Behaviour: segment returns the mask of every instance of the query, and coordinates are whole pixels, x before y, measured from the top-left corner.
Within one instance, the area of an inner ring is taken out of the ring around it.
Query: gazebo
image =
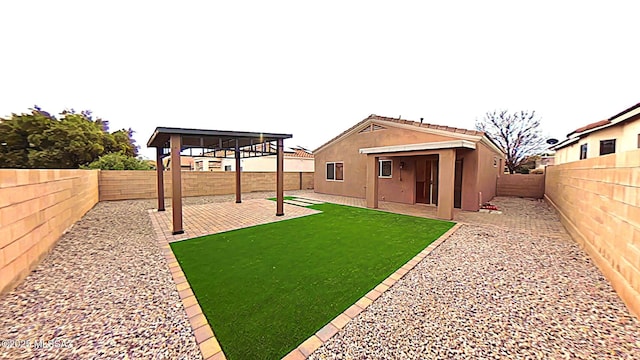
[[[162,159],[166,156],[170,156],[171,162],[175,166],[171,166],[173,222],[173,235],[184,233],[182,213],[182,197],[180,156],[182,151],[188,149],[201,149],[201,156],[211,156],[229,158],[235,158],[236,198],[236,203],[241,203],[241,158],[276,155],[276,191],[277,195],[276,208],[276,216],[284,216],[283,177],[283,145],[284,139],[291,138],[292,134],[262,133],[179,128],[157,127],[148,141],[147,147],[156,147],[158,211],[165,211],[164,181],[163,174],[164,169]]]

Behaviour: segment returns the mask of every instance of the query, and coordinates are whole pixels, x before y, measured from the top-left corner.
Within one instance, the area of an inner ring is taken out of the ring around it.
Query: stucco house
[[[559,164],[616,153],[632,150],[640,148],[640,103],[639,103],[607,119],[592,123],[584,126],[568,134],[565,140],[551,148],[556,151],[555,160],[555,164]]]
[[[320,193],[366,198],[368,207],[377,208],[379,200],[411,204],[419,203],[437,206],[438,217],[452,220],[454,207],[464,210],[477,211],[482,203],[489,201],[496,195],[496,184],[504,166],[504,154],[484,132],[436,125],[375,115],[371,115],[314,151],[315,161],[314,190]]]

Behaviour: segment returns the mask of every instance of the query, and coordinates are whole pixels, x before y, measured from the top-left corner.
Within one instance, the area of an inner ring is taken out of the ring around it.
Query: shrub
[[[110,153],[102,156],[87,166],[81,168],[90,169],[113,170],[151,170],[151,166],[143,160],[138,159],[134,157],[128,156],[121,152],[116,153]]]

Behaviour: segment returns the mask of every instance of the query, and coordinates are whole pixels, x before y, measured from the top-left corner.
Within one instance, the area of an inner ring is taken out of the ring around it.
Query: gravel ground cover
[[[147,209],[153,206],[153,201],[120,201],[99,203],[61,239],[49,255],[21,285],[11,292],[0,297],[0,359],[199,359],[201,355],[164,258],[156,244]],[[29,344],[33,346],[40,344],[50,348],[26,348]]]
[[[494,202],[504,211],[504,215],[468,213],[463,220],[467,224],[433,252],[311,357],[317,359],[543,358],[637,359],[640,352],[640,322],[630,315],[609,284],[585,254],[563,231],[554,214],[544,203],[524,199],[498,198]],[[155,200],[101,202],[63,236],[52,252],[18,288],[0,298],[0,359],[79,359],[92,358],[197,359],[201,356],[163,257],[157,247],[146,210],[154,207]],[[235,195],[183,199],[185,204],[200,204],[235,200]],[[45,349],[7,348],[17,341],[39,343]],[[273,197],[274,192],[244,194],[243,199]],[[286,192],[291,195],[303,195],[309,192]]]
[[[465,225],[435,250],[368,308],[312,355],[309,359],[487,359],[510,358],[547,359],[638,359],[640,355],[640,322],[631,315],[608,283],[588,257],[575,243],[563,237],[551,236],[533,236],[528,232],[521,232],[484,225]]]

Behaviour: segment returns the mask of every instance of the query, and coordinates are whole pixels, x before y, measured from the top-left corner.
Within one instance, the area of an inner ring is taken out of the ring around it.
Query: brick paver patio
[[[318,213],[318,211],[304,207],[288,204],[284,205],[284,216],[275,216],[276,202],[265,199],[250,199],[237,204],[233,202],[213,203],[198,205],[184,205],[183,210],[183,218],[184,234],[172,235],[172,209],[168,208],[164,211],[150,210],[152,222],[157,235],[168,242],[172,242],[212,234],[273,222],[285,220]]]

